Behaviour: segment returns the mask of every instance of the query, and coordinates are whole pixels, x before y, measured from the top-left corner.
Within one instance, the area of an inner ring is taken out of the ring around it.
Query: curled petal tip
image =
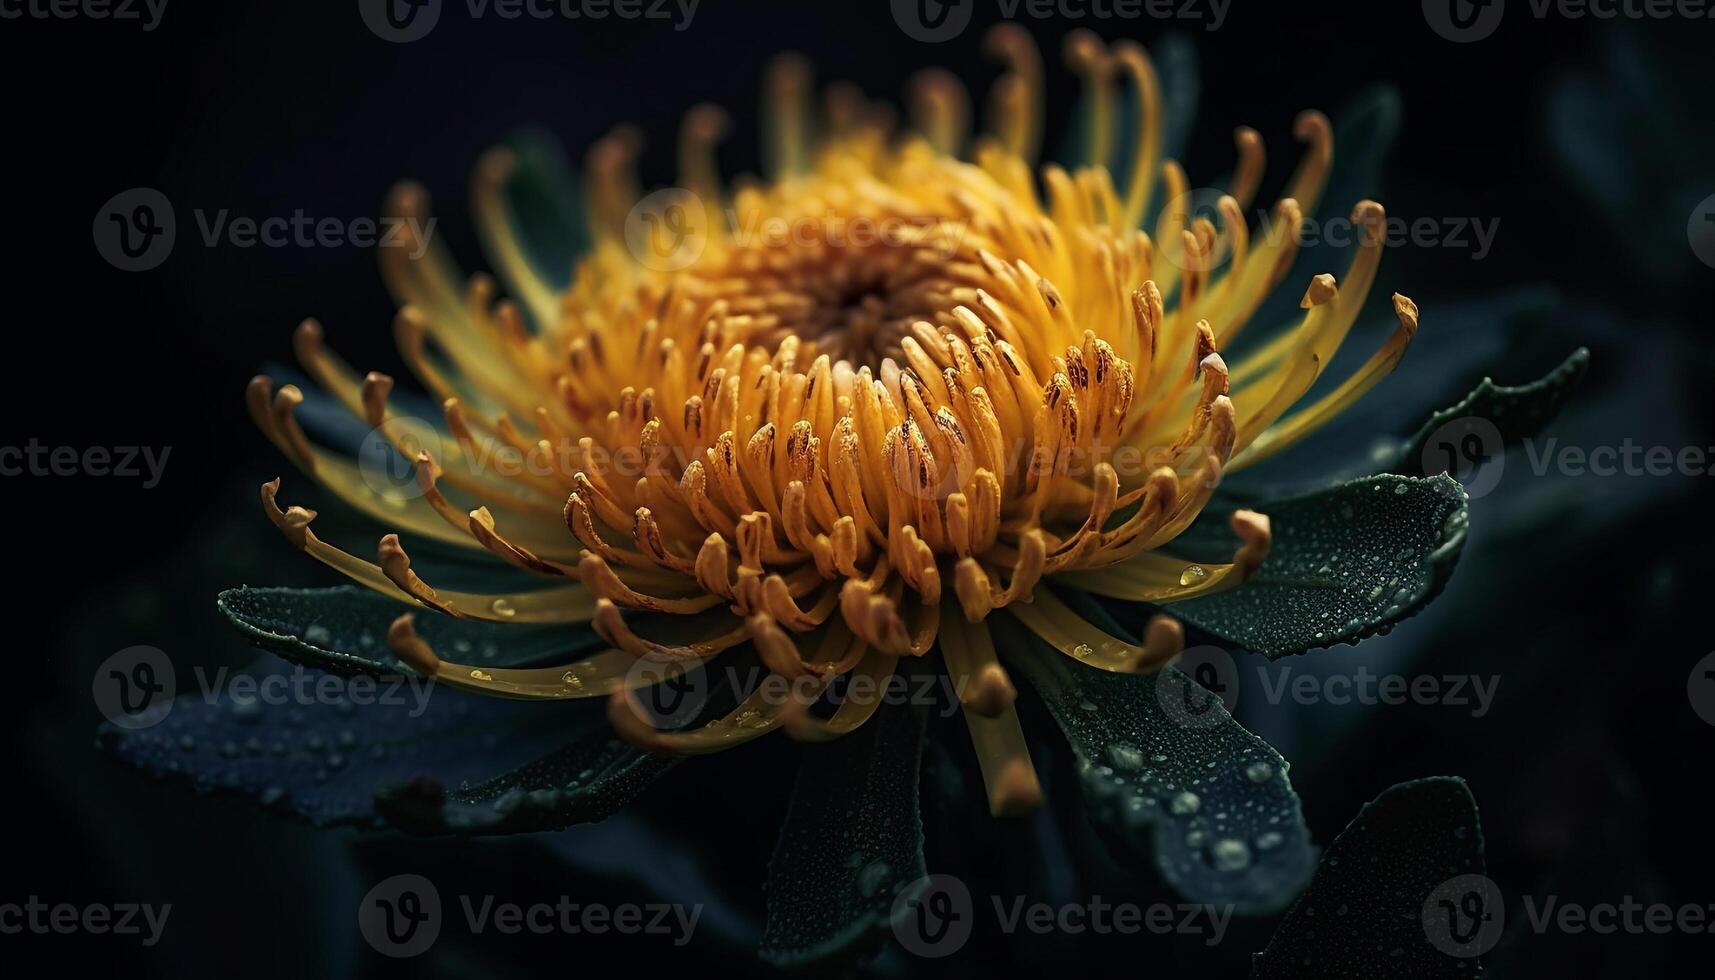
[[[393,620],[388,629],[387,640],[390,649],[400,660],[425,677],[434,677],[441,666],[441,660],[428,643],[417,634],[414,628],[414,613],[405,613]]]

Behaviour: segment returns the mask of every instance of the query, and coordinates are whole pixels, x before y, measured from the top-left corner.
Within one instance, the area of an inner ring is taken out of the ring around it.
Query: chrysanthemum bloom
[[[1006,26],[990,37],[1007,70],[991,94],[992,131],[969,138],[965,89],[941,72],[918,79],[911,131],[895,130],[884,110],[838,88],[818,114],[804,66],[783,60],[770,77],[772,179],[724,186],[712,158],[724,121],[712,107],[690,113],[680,139],[680,189],[637,202],[634,135],[604,138],[589,154],[586,195],[593,245],[563,292],[526,257],[504,189],[516,160],[498,150],[479,164],[472,195],[490,256],[517,299],[501,300],[488,277],[464,278],[438,240],[382,250],[402,355],[445,410],[445,426],[425,439],[391,400],[392,379],[349,371],[306,322],[296,340],[307,371],[417,465],[412,492],[379,492],[357,463],[312,444],[293,417],[302,393],[257,377],[248,391],[255,422],[295,463],[358,510],[411,534],[483,551],[546,579],[547,588],[507,595],[449,591],[419,577],[397,535],[387,534],[371,562],[318,539],[309,510],[277,504],[278,480],[261,491],[268,513],[293,544],[360,583],[433,614],[510,623],[590,624],[613,649],[557,667],[503,669],[456,663],[400,616],[387,639],[401,660],[451,686],[509,698],[611,698],[609,717],[624,738],[655,751],[692,754],[733,746],[782,727],[799,738],[828,739],[864,725],[880,699],[848,699],[833,716],[806,708],[841,673],[879,680],[936,648],[959,695],[995,814],[1028,812],[1042,798],[992,631],[1022,626],[1068,657],[1108,672],[1154,671],[1184,648],[1178,621],[1158,614],[1133,644],[1089,623],[1060,598],[1070,590],[1162,605],[1242,587],[1271,549],[1269,517],[1241,509],[1230,518],[1240,544],[1228,563],[1196,564],[1171,553],[1225,476],[1292,444],[1358,399],[1394,367],[1418,326],[1414,303],[1394,295],[1399,330],[1359,371],[1309,404],[1302,402],[1370,298],[1382,245],[1380,205],[1359,203],[1353,219],[1360,232],[1344,277],[1282,282],[1332,163],[1330,124],[1312,111],[1296,122],[1304,159],[1254,241],[1245,218],[1265,168],[1261,137],[1239,129],[1237,166],[1212,215],[1192,213],[1190,184],[1178,164],[1160,159],[1162,113],[1155,74],[1141,47],[1074,34],[1067,51],[1093,105],[1083,165],[1036,167],[1044,116],[1040,58],[1023,31]],[[758,692],[700,728],[658,730],[632,691],[747,643],[793,695]],[[1277,287],[1302,293],[1302,319],[1230,366],[1221,353]],[[392,212],[423,228],[425,193],[408,184],[391,195]]]

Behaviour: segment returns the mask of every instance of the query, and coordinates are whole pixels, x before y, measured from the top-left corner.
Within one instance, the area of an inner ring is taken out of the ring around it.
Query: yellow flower
[[[465,279],[439,241],[422,240],[427,196],[408,184],[390,197],[412,246],[382,249],[386,279],[402,305],[395,327],[403,357],[446,411],[430,452],[390,401],[391,378],[357,375],[325,349],[314,322],[299,329],[298,354],[317,381],[415,463],[419,494],[377,492],[356,462],[311,444],[293,417],[302,393],[258,377],[248,391],[255,422],[292,459],[355,508],[412,534],[488,552],[555,583],[539,591],[487,595],[433,588],[416,574],[397,535],[384,536],[373,564],[317,539],[309,510],[276,505],[277,480],[262,488],[268,513],[296,546],[357,581],[414,606],[491,622],[590,623],[613,649],[559,668],[487,670],[442,659],[401,616],[388,639],[402,660],[452,686],[512,698],[612,697],[609,714],[621,735],[652,750],[697,754],[784,728],[799,738],[830,738],[864,723],[877,701],[849,699],[828,719],[805,708],[841,673],[883,682],[903,658],[939,649],[965,709],[995,813],[1027,811],[1041,795],[989,630],[999,610],[1069,656],[1106,671],[1156,670],[1183,649],[1178,622],[1157,615],[1136,645],[1104,633],[1077,615],[1043,583],[1159,605],[1240,586],[1268,554],[1268,518],[1241,510],[1232,520],[1242,544],[1229,564],[1192,564],[1163,552],[1197,516],[1222,478],[1293,443],[1356,400],[1395,366],[1416,329],[1416,306],[1395,295],[1399,331],[1360,371],[1309,405],[1299,403],[1355,322],[1375,280],[1383,209],[1363,201],[1353,215],[1362,235],[1342,284],[1323,274],[1304,287],[1303,317],[1229,367],[1221,354],[1288,272],[1305,215],[1314,211],[1333,156],[1329,123],[1317,112],[1298,118],[1305,159],[1254,241],[1245,218],[1264,171],[1261,137],[1238,129],[1235,175],[1211,215],[1192,214],[1190,183],[1177,163],[1160,160],[1162,114],[1156,76],[1141,47],[1073,34],[1066,48],[1093,107],[1083,166],[1034,169],[1044,114],[1040,59],[1024,31],[1007,26],[990,37],[1007,68],[991,94],[992,132],[969,138],[967,93],[946,73],[925,73],[915,86],[912,130],[896,132],[885,109],[837,88],[817,114],[806,67],[784,59],[770,77],[771,180],[724,187],[713,158],[724,117],[707,106],[688,115],[680,143],[680,188],[639,199],[634,135],[614,134],[592,148],[585,178],[593,246],[562,293],[525,256],[505,190],[517,161],[499,149],[480,163],[472,196],[489,254],[517,301],[502,301],[486,276]],[[747,642],[794,696],[753,695],[725,717],[689,731],[657,731],[630,692]],[[1127,85],[1139,114],[1128,126],[1116,117]]]

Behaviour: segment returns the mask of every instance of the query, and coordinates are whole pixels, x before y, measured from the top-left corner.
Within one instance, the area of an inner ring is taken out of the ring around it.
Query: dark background
[[[976,87],[993,75],[974,28],[952,43],[924,46],[900,33],[884,0],[773,4],[704,0],[684,33],[659,22],[474,21],[455,3],[427,40],[392,46],[371,35],[348,0],[272,4],[171,1],[159,29],[84,20],[0,20],[0,83],[6,93],[8,333],[0,408],[5,444],[171,446],[164,482],[150,491],[120,478],[5,477],[13,644],[2,777],[16,827],[0,864],[0,900],[174,902],[167,941],[151,950],[119,937],[0,936],[0,955],[27,948],[63,967],[146,976],[347,975],[386,970],[357,940],[350,912],[368,883],[428,853],[456,880],[638,900],[661,889],[634,876],[562,869],[543,853],[580,840],[421,845],[391,837],[315,831],[228,799],[205,799],[119,766],[93,748],[92,666],[119,648],[149,642],[188,662],[241,663],[248,654],[212,607],[224,585],[328,583],[321,569],[287,549],[253,504],[258,482],[290,471],[246,420],[242,386],[264,363],[289,361],[291,328],[313,314],[353,365],[405,376],[387,330],[393,310],[369,252],[358,248],[204,248],[191,209],[250,215],[374,216],[391,181],[415,176],[434,193],[441,234],[469,269],[482,267],[465,208],[468,169],[482,150],[523,124],[541,124],[574,152],[622,121],[642,127],[650,182],[668,182],[678,114],[698,100],[726,105],[738,122],[722,153],[729,171],[755,169],[757,85],[767,58],[785,47],[810,55],[822,80],[853,79],[874,96],[895,98],[916,69],[944,64]],[[1415,2],[1294,4],[1236,0],[1220,32],[1187,28],[1201,55],[1202,101],[1187,162],[1194,181],[1229,166],[1231,126],[1253,124],[1269,140],[1271,193],[1296,158],[1289,127],[1299,108],[1335,110],[1376,81],[1394,84],[1406,105],[1405,129],[1377,194],[1396,214],[1501,218],[1495,251],[1480,263],[1442,250],[1399,249],[1385,261],[1381,289],[1407,289],[1426,310],[1419,348],[1434,346],[1438,303],[1476,305],[1525,286],[1551,289],[1552,313],[1497,346],[1494,361],[1410,388],[1420,419],[1488,372],[1512,383],[1540,375],[1580,343],[1596,352],[1586,407],[1557,430],[1566,440],[1708,446],[1708,303],[1715,271],[1698,263],[1683,237],[1690,206],[1715,189],[1705,61],[1715,22],[1538,22],[1514,10],[1496,37],[1460,46],[1434,35]],[[1467,776],[1484,811],[1492,874],[1506,890],[1597,901],[1715,902],[1704,795],[1711,735],[1686,704],[1686,671],[1711,648],[1702,596],[1709,542],[1706,477],[1544,485],[1525,476],[1505,486],[1486,521],[1442,605],[1388,637],[1390,654],[1435,669],[1499,673],[1506,707],[1480,722],[1417,708],[1278,722],[1313,832],[1325,842],[1389,783],[1436,772]],[[1507,976],[1665,974],[1715,951],[1715,936],[1576,938],[1511,935],[1493,962]],[[642,950],[560,939],[496,951],[458,950],[416,970],[559,974],[620,961],[729,974],[752,969],[742,949]],[[162,267],[135,275],[112,269],[91,246],[91,216],[119,190],[157,187],[177,206],[179,245]],[[1267,924],[1235,935],[1211,961],[1161,940],[972,952],[971,962],[996,970],[1094,967],[1111,955],[1138,972],[1178,962],[1238,977]],[[735,787],[782,790],[790,769],[777,748],[681,770],[650,797],[667,811],[723,806]],[[680,838],[754,891],[783,803],[769,798],[712,842]],[[1597,179],[1556,127],[1569,86],[1608,115],[1594,158],[1619,160]],[[1630,85],[1610,67],[1625,47],[1663,76],[1647,115],[1617,96]],[[1069,107],[1076,92],[1057,55],[1069,23],[1029,21],[1051,64],[1049,106]],[[1105,36],[1153,40],[1174,24],[1087,22]],[[1051,113],[1049,147],[1067,120]],[[1368,649],[1329,654],[1355,664]]]

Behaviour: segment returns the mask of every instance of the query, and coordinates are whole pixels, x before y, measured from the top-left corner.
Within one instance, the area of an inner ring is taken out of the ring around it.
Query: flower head
[[[843,673],[879,678],[936,648],[961,697],[995,813],[1028,811],[1041,796],[990,628],[1015,621],[1068,656],[1105,671],[1156,670],[1183,649],[1183,630],[1159,614],[1134,644],[1097,629],[1055,594],[1060,588],[1164,605],[1241,586],[1269,554],[1268,517],[1241,509],[1231,519],[1240,544],[1228,563],[1196,564],[1169,554],[1225,476],[1289,446],[1358,399],[1396,365],[1417,327],[1415,304],[1395,295],[1399,329],[1363,368],[1310,404],[1300,404],[1355,322],[1376,280],[1383,210],[1367,200],[1353,214],[1361,235],[1345,275],[1284,285],[1305,214],[1313,212],[1333,157],[1330,124],[1316,112],[1297,120],[1305,158],[1254,239],[1245,216],[1265,170],[1261,137],[1240,128],[1232,182],[1207,214],[1195,213],[1186,173],[1161,155],[1162,99],[1143,49],[1074,33],[1066,50],[1093,107],[1081,164],[1035,168],[1044,115],[1041,60],[1023,30],[1002,26],[990,38],[1006,69],[990,96],[991,129],[972,139],[966,90],[943,72],[918,77],[910,129],[895,128],[886,109],[836,87],[818,112],[805,65],[784,59],[769,78],[770,179],[725,185],[713,161],[725,119],[712,107],[692,111],[680,136],[680,188],[642,197],[633,168],[640,142],[628,131],[601,140],[588,155],[585,195],[591,245],[564,290],[528,256],[506,189],[519,162],[505,149],[483,158],[472,185],[479,226],[513,301],[482,275],[466,280],[438,240],[382,251],[387,281],[402,305],[395,326],[402,354],[445,413],[426,440],[393,401],[391,378],[354,373],[326,349],[314,322],[299,330],[298,353],[315,379],[416,465],[412,493],[375,487],[360,464],[311,443],[293,415],[302,392],[257,378],[248,392],[255,422],[293,460],[351,505],[408,533],[481,551],[549,580],[548,588],[505,595],[455,591],[426,583],[393,533],[368,562],[317,538],[307,509],[277,505],[278,480],[262,488],[266,510],[293,544],[364,585],[434,613],[502,622],[589,623],[613,649],[553,668],[486,669],[445,659],[401,616],[388,639],[401,659],[453,686],[511,698],[612,697],[610,719],[625,738],[654,750],[697,754],[782,729],[815,740],[861,726],[876,705],[848,702],[829,718],[808,707]],[[632,692],[746,643],[795,693],[787,700],[756,695],[701,728],[658,730]],[[1303,290],[1302,317],[1229,366],[1222,353],[1277,287]],[[395,215],[425,219],[426,194],[407,184],[390,197]],[[499,451],[540,465],[485,466]]]

